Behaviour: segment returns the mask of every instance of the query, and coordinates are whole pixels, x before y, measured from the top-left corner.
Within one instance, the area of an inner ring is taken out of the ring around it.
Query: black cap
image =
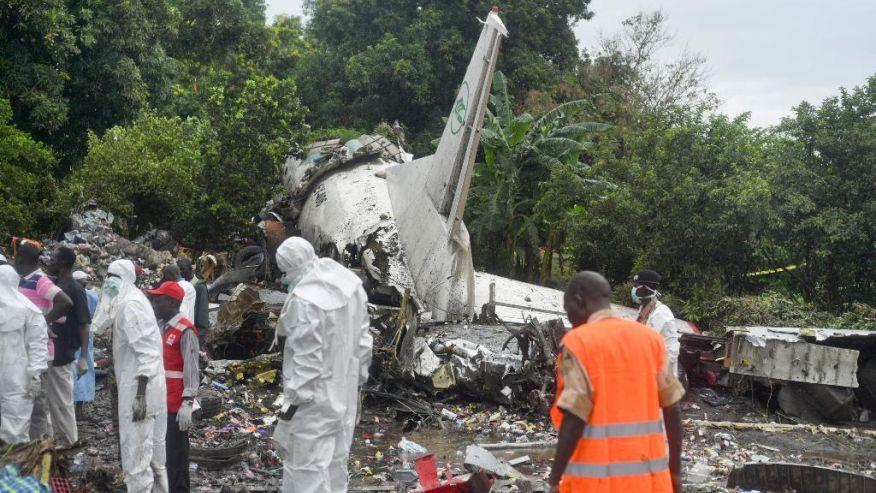
[[[633,280],[633,285],[644,285],[650,287],[655,288],[659,286],[662,278],[656,271],[650,270],[640,270],[634,275]]]

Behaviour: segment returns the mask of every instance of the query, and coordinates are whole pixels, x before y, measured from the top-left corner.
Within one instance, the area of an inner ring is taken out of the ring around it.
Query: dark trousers
[[[166,466],[170,493],[188,493],[190,489],[189,466],[189,451],[190,447],[189,442],[188,432],[180,430],[176,419],[178,414],[168,412],[167,416],[166,447]]]

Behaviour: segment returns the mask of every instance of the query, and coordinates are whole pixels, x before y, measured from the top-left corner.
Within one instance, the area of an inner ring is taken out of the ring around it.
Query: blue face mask
[[[296,284],[293,279],[284,274],[280,279],[281,284],[290,294],[294,289]]]
[[[103,285],[102,290],[108,297],[112,298],[118,295],[120,288],[122,284],[122,279],[118,277],[107,277]]]

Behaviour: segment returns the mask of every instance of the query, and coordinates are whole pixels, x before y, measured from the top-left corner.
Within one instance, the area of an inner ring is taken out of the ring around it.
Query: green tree
[[[491,2],[468,0],[424,3],[407,0],[311,0],[305,3],[311,19],[307,30],[315,50],[300,64],[299,79],[303,101],[311,110],[315,127],[347,126],[370,128],[382,121],[400,121],[410,130],[420,152],[428,151],[430,136],[418,138],[426,129],[432,134],[440,132],[441,122],[461,80],[481,28],[475,18],[482,17],[493,7]],[[572,26],[576,22],[590,17],[589,0],[564,0],[547,4],[531,0],[517,0],[503,5],[501,15],[513,35],[506,40],[499,66],[508,74],[513,87],[526,88],[555,79],[561,72],[573,70],[578,57]]]
[[[770,204],[772,191],[764,173],[765,147],[772,141],[768,135],[747,125],[747,115],[732,119],[704,111],[692,112],[681,110],[669,125],[663,120],[652,120],[643,131],[626,133],[622,155],[604,155],[592,166],[594,172],[617,186],[589,197],[580,203],[581,208],[571,245],[577,265],[607,271],[615,283],[624,282],[635,268],[649,267],[658,270],[668,281],[674,293],[684,296],[713,296],[727,289],[739,291],[749,285],[747,274],[764,266],[760,251],[763,236],[775,216]]]
[[[11,0],[0,4],[0,83],[15,112],[15,122],[22,129],[47,133],[55,132],[66,123],[68,118],[68,102],[63,93],[65,85],[70,76],[67,69],[69,59],[79,53],[79,39],[75,33],[76,19],[63,0],[32,2],[25,0]]]
[[[16,124],[50,145],[63,163],[57,169],[62,175],[81,159],[85,152],[87,131],[101,132],[111,126],[130,122],[138,112],[148,104],[159,105],[169,96],[168,85],[175,64],[164,53],[164,42],[173,37],[176,23],[175,12],[166,0],[134,0],[123,2],[105,2],[101,0],[50,0],[43,2],[13,0],[0,4],[0,81],[14,111]]]
[[[786,139],[771,149],[774,156],[769,177],[774,196],[773,201],[779,212],[774,225],[771,248],[767,252],[775,267],[795,264],[801,267],[786,274],[793,283],[807,298],[824,308],[837,310],[854,301],[872,302],[876,297],[876,250],[873,245],[876,234],[876,195],[873,188],[876,176],[876,75],[864,84],[849,91],[841,88],[840,95],[828,98],[818,107],[804,102],[795,108],[793,116],[785,119],[777,129],[778,134]]]
[[[254,60],[264,56],[269,37],[269,31],[265,24],[265,4],[263,0],[173,0],[180,13],[179,33],[169,51],[177,60],[187,60],[203,67],[212,66],[227,66],[235,64],[239,56]]]
[[[275,194],[282,163],[287,156],[300,152],[307,130],[305,122],[306,110],[297,98],[295,84],[289,79],[280,80],[272,76],[254,75],[239,77],[226,73],[216,77],[223,82],[212,86],[205,91],[204,119],[210,124],[210,134],[205,140],[204,152],[206,164],[193,198],[181,216],[183,238],[189,243],[201,247],[227,245],[234,235],[247,230],[250,218]]]
[[[94,198],[100,206],[125,219],[135,235],[153,227],[170,229],[175,227],[179,211],[184,210],[194,194],[204,166],[204,157],[201,150],[206,128],[196,119],[185,120],[158,116],[145,111],[128,127],[115,126],[109,129],[101,136],[90,132],[88,143],[88,152],[84,164],[72,174],[67,191],[67,203],[73,206]]]
[[[7,99],[0,99],[0,178],[0,229],[8,234],[33,235],[48,229],[54,219],[52,213],[55,209],[56,184],[52,175],[56,160],[51,152],[47,147],[13,125],[11,105]]]

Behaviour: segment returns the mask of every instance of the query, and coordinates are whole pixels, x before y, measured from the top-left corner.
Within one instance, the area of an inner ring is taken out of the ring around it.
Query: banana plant
[[[540,185],[549,179],[553,169],[562,166],[571,166],[583,171],[586,167],[580,159],[593,145],[588,139],[591,134],[610,128],[606,124],[576,121],[577,117],[590,106],[587,100],[576,100],[559,105],[537,119],[527,113],[515,114],[513,110],[514,101],[508,92],[507,78],[500,72],[496,72],[493,81],[493,90],[482,130],[483,161],[475,166],[472,190],[474,204],[471,208],[468,223],[479,247],[489,252],[487,268],[500,273],[534,280],[539,271],[538,247],[553,244],[548,238],[557,237],[556,232],[550,231],[551,220],[537,213],[536,206],[542,194]]]

